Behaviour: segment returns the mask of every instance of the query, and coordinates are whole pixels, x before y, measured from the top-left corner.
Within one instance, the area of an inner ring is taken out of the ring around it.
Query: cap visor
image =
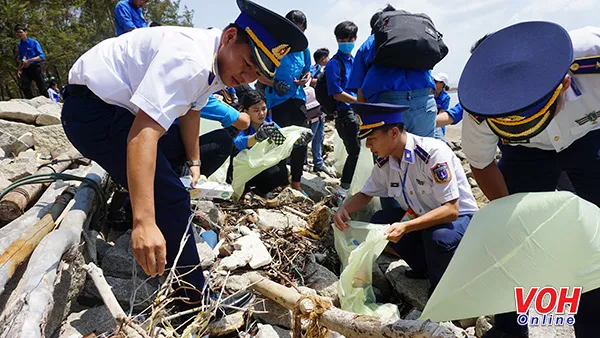
[[[255,63],[262,74],[269,79],[273,79],[277,67],[275,65],[264,52],[261,51],[256,45],[252,39],[249,39],[251,52]]]

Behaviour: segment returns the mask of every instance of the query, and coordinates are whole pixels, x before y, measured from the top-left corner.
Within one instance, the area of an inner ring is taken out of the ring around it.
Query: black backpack
[[[448,48],[442,40],[443,35],[438,31],[430,17],[422,13],[412,13],[401,10],[382,13],[381,17],[376,23],[374,29],[374,38],[377,49],[374,63],[397,68],[424,69],[431,69],[448,54]]]
[[[334,116],[337,108],[337,101],[333,97],[329,95],[328,91],[326,73],[325,71],[322,71],[320,75],[318,76],[316,85],[315,86],[315,94],[316,98],[320,105],[322,111],[326,114],[330,116]],[[345,68],[342,61],[335,55],[333,59],[337,60],[340,68],[340,77],[343,78],[345,77]]]

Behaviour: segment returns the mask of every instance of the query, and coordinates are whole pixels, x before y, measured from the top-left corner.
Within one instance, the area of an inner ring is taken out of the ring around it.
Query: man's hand
[[[255,138],[257,142],[261,142],[267,139],[273,135],[275,134],[277,128],[273,122],[265,122],[259,128],[255,134]]]
[[[191,184],[192,187],[195,187],[201,175],[200,170],[200,166],[195,165],[190,167],[189,168],[189,169],[192,175]]]
[[[342,205],[338,210],[334,217],[334,222],[336,226],[339,230],[344,231],[349,228],[349,225],[347,224],[351,219],[346,209]]]
[[[310,73],[306,73],[300,80],[294,79],[294,83],[298,86],[300,87],[304,87],[310,80]]]
[[[407,233],[407,231],[406,222],[397,222],[392,224],[385,230],[384,234],[386,234],[388,240],[394,243],[396,243],[400,240],[403,235]]]
[[[166,242],[162,233],[155,223],[153,222],[149,224],[138,224],[134,221],[131,237],[132,249],[137,262],[143,269],[146,274],[153,277],[164,274],[166,262]]]
[[[30,64],[32,62],[28,59],[24,61],[23,62],[23,68],[27,68]]]

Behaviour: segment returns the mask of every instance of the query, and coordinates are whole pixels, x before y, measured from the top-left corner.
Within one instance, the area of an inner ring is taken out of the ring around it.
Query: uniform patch
[[[583,117],[575,121],[578,125],[583,125],[587,123],[587,122],[591,122],[592,124],[596,124],[599,122],[597,121],[600,117],[600,112],[594,111],[587,114]]]
[[[444,162],[442,163],[438,163],[432,167],[430,169],[437,184],[444,184],[451,181],[452,177],[452,175],[447,163],[448,162]]]
[[[390,186],[395,188],[399,187],[399,183],[395,182],[392,182],[390,185]]]

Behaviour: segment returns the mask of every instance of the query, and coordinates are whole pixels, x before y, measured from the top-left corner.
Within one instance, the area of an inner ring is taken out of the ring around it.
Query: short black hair
[[[298,26],[302,26],[305,29],[307,29],[307,19],[305,15],[302,11],[298,10],[293,10],[288,13],[285,17],[293,23]]]
[[[15,24],[14,30],[15,32],[19,30],[27,31],[27,26],[24,24],[17,24],[16,26]]]
[[[233,23],[231,23],[222,31],[225,31],[231,28],[236,28],[237,32],[237,37],[236,42],[241,44],[242,43],[249,43],[249,37],[247,33],[237,24]]]
[[[245,110],[249,109],[251,106],[261,102],[262,101],[266,101],[265,98],[262,93],[256,90],[252,90],[245,93],[242,98],[242,103],[241,107],[244,111]]]
[[[473,53],[476,48],[486,39],[490,36],[490,33],[486,34],[478,40],[471,46],[470,53]]]
[[[387,3],[386,7],[379,11],[375,13],[372,17],[370,21],[370,26],[372,30],[373,30],[376,23],[382,15],[385,12],[394,11],[396,10],[392,5],[388,4]]]
[[[321,58],[329,56],[330,52],[327,48],[318,48],[313,54],[313,56],[315,63],[318,63],[321,59]]]
[[[404,131],[404,123],[400,122],[402,123],[392,124],[387,124],[380,127],[378,129],[382,130],[381,131],[386,133],[395,127],[399,129],[400,133]]]
[[[357,37],[358,27],[356,24],[351,21],[346,21],[339,23],[335,28],[334,33],[337,39],[348,39],[355,38]]]

